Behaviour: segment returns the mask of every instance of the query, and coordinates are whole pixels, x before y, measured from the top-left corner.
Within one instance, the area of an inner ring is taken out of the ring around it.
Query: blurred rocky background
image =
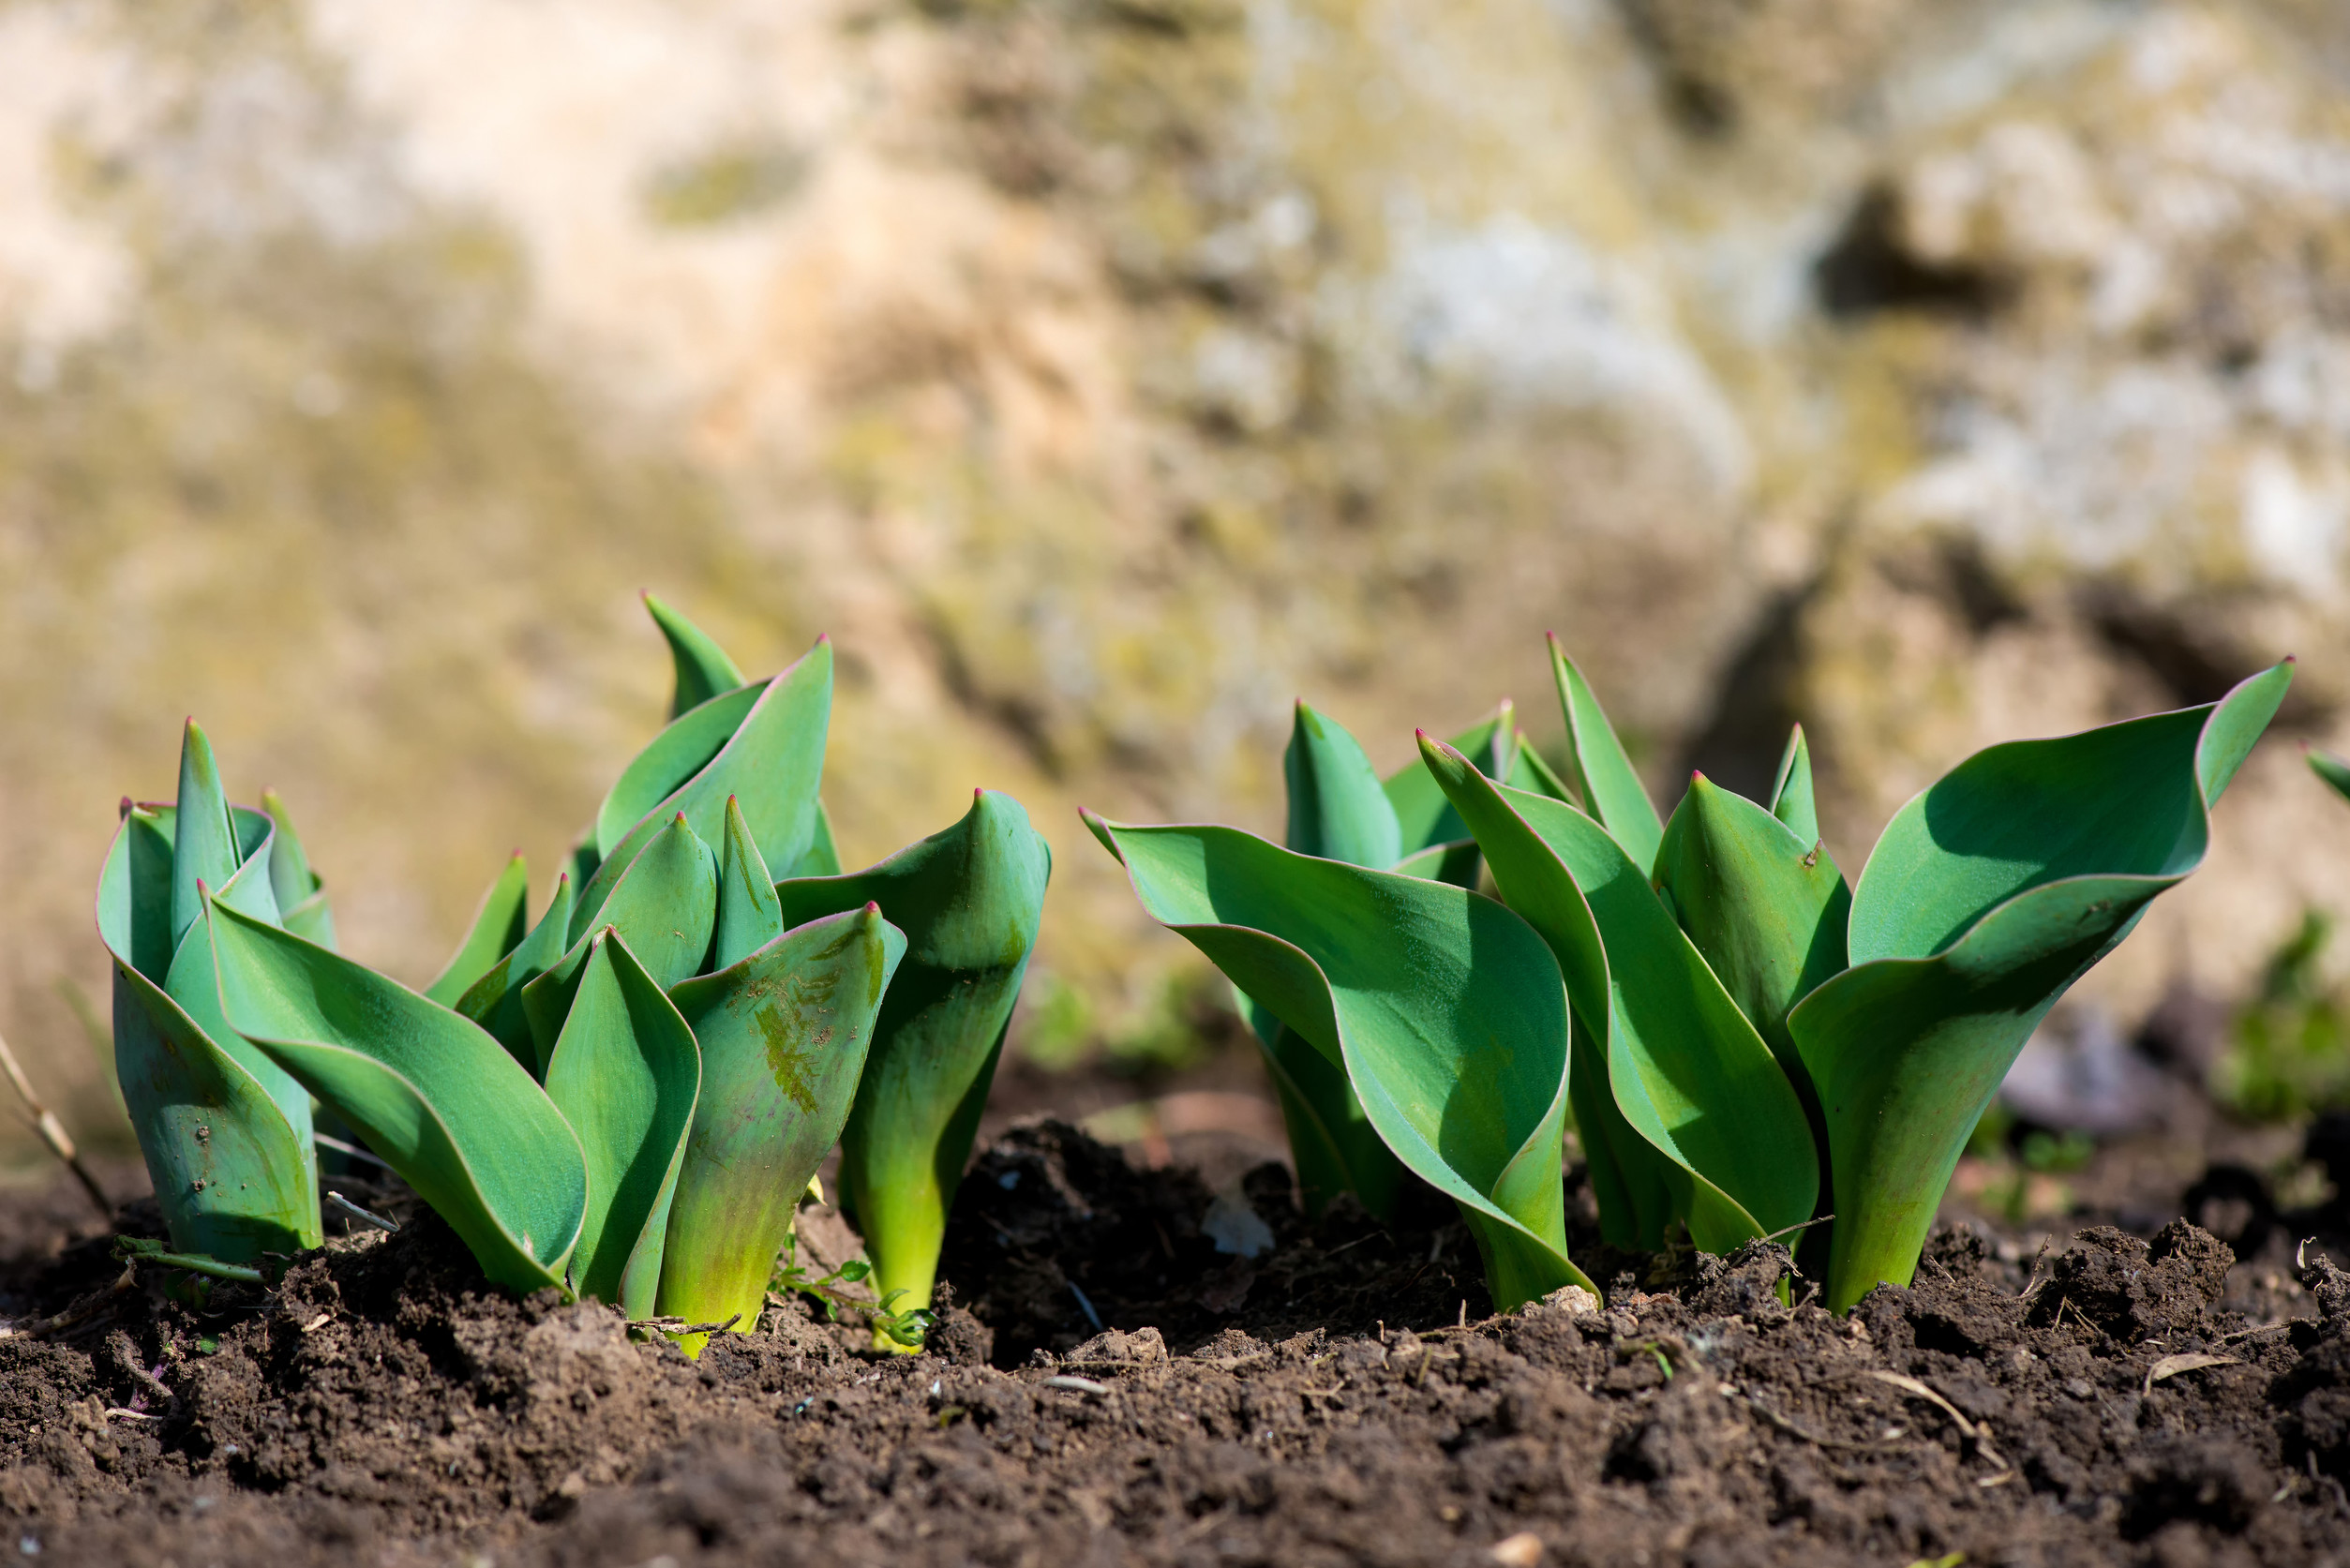
[[[1555,744],[1542,631],[1582,658],[1662,796],[1689,766],[1754,789],[1800,716],[1820,764],[1831,847],[1850,874],[1898,803],[1978,745],[2206,699],[2283,651],[2303,659],[2291,707],[2221,812],[2214,859],[2079,992],[2093,1042],[2203,998],[2253,995],[2311,908],[2350,910],[2350,813],[2302,771],[2292,740],[2350,738],[2350,13],[2326,0],[480,0],[8,1],[0,17],[0,1024],[71,1125],[100,1138],[114,1113],[75,1001],[108,990],[88,907],[119,795],[170,796],[182,714],[203,718],[240,797],[281,789],[333,889],[348,949],[415,981],[434,972],[509,847],[527,849],[541,882],[666,701],[666,659],[634,590],[663,592],[764,674],[830,630],[842,658],[827,794],[852,865],[951,821],[977,783],[1016,792],[1057,851],[1045,939],[1014,1047],[1031,1064],[1177,1057],[1217,1004],[1183,944],[1148,930],[1073,809],[1277,826],[1290,699],[1310,694],[1399,767],[1415,726],[1459,728],[1504,694]]]

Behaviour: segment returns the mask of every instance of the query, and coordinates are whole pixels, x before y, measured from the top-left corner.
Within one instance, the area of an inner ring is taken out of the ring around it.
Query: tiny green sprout
[[[1233,829],[1088,824],[1126,868],[1147,912],[1187,937],[1345,1080],[1380,1138],[1406,1168],[1456,1199],[1478,1242],[1501,1309],[1583,1278],[1564,1253],[1558,1144],[1570,1094],[1607,1241],[1654,1250],[1677,1228],[1708,1253],[1810,1226],[1827,1232],[1827,1302],[1841,1311],[1882,1280],[1907,1285],[1955,1162],[2018,1051],[2052,1005],[2205,857],[2210,810],[2283,699],[2290,661],[2246,680],[2219,702],[2051,739],[1996,746],[1968,760],[1894,815],[1856,886],[1848,885],[1820,841],[1805,739],[1793,733],[1766,803],[1748,802],[1698,776],[1669,821],[1656,813],[1587,680],[1552,641],[1569,751],[1562,779],[1525,748],[1504,759],[1420,737],[1425,771],[1489,869],[1501,902],[1407,875],[1282,849]],[[1353,768],[1315,773],[1321,799]],[[1378,823],[1346,842],[1385,844]]]
[[[813,1301],[828,1322],[840,1322],[844,1312],[855,1315],[870,1327],[876,1349],[914,1351],[921,1350],[936,1321],[936,1315],[925,1307],[898,1307],[897,1304],[912,1292],[903,1288],[891,1291],[877,1302],[847,1293],[837,1287],[864,1284],[872,1276],[874,1266],[865,1259],[851,1259],[821,1276],[813,1276],[798,1262],[796,1234],[789,1238],[769,1285],[769,1300],[778,1302],[788,1293],[803,1294]]]
[[[125,1093],[165,1206],[174,1266],[212,1273],[320,1243],[320,1198],[309,1116],[312,1097],[447,1221],[494,1281],[602,1300],[696,1355],[711,1332],[752,1332],[800,1198],[869,1093],[876,1097],[863,1145],[909,1149],[947,1170],[930,1183],[938,1217],[910,1248],[925,1303],[949,1200],[1034,935],[1044,874],[1043,847],[1010,799],[985,793],[962,825],[845,879],[819,793],[833,678],[829,641],[772,679],[748,681],[707,635],[648,595],[676,668],[671,721],[622,771],[535,919],[521,856],[501,869],[454,957],[421,993],[336,952],[320,887],[275,796],[263,814],[228,807],[203,732],[189,724],[175,806],[128,807],[100,887],[99,925],[116,962],[117,1054]],[[884,1338],[919,1344],[921,1307],[875,1310]]]
[[[118,1261],[175,1269],[206,1277],[242,1283],[268,1284],[268,1277],[260,1268],[229,1262],[211,1256],[172,1250],[162,1243],[143,1238],[116,1236],[111,1253]]]

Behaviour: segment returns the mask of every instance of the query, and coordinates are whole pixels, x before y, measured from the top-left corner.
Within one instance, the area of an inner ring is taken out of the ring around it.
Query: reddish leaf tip
[[[133,799],[127,794],[121,797],[118,807],[118,818],[127,817],[134,808]]]
[[[878,916],[882,913],[876,901],[869,901],[864,907],[864,913],[870,916]]]

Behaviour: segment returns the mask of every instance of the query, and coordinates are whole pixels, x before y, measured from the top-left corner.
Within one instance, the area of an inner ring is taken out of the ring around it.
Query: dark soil
[[[28,1564],[491,1564],[891,1563],[2311,1563],[2350,1560],[2350,1278],[2315,1255],[2297,1274],[2281,1233],[2251,1271],[2208,1232],[2174,1222],[2148,1240],[2101,1227],[2031,1258],[1962,1230],[1939,1232],[1913,1290],[1881,1289],[1847,1320],[1777,1299],[1787,1253],[1760,1247],[1731,1260],[1585,1258],[1612,1288],[1604,1312],[1562,1301],[1492,1317],[1464,1230],[1434,1204],[1383,1231],[1355,1210],[1304,1223],[1276,1166],[1217,1201],[1188,1170],[1140,1171],[1070,1129],[1045,1123],[1002,1136],[965,1183],[946,1270],[963,1293],[923,1356],[880,1356],[798,1304],[770,1309],[756,1335],[720,1337],[700,1363],[630,1338],[612,1312],[487,1289],[444,1228],[387,1194],[403,1232],[337,1239],[297,1261],[274,1289],[224,1285],[200,1308],[167,1298],[163,1271],[144,1269],[126,1290],[103,1238],[41,1246],[83,1222],[63,1200],[18,1201],[0,1230],[0,1315],[95,1311],[48,1337],[0,1338],[0,1554]],[[1246,1207],[1275,1242],[1253,1260],[1216,1249]]]

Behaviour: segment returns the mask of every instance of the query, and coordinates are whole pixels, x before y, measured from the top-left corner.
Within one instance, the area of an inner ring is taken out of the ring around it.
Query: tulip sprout
[[[2126,936],[2153,898],[2192,873],[2208,846],[2208,813],[2283,699],[2291,661],[2252,678],[2213,704],[1979,753],[1909,802],[1888,825],[1857,885],[1849,888],[1818,834],[1807,745],[1795,731],[1767,803],[1747,801],[1698,776],[1669,821],[1658,816],[1588,683],[1553,642],[1553,669],[1567,724],[1566,769],[1500,767],[1422,735],[1426,773],[1479,848],[1501,899],[1286,850],[1227,828],[1091,826],[1125,865],[1147,911],[1186,936],[1344,1078],[1380,1137],[1406,1167],[1457,1199],[1483,1251],[1495,1301],[1504,1308],[1580,1276],[1564,1255],[1557,1140],[1569,1093],[1608,1241],[1654,1249],[1675,1225],[1711,1252],[1811,1225],[1828,1227],[1827,1302],[1840,1311],[1882,1281],[1907,1285],[1960,1151],[2026,1038],[2067,988]]]
[[[674,659],[673,719],[623,771],[535,921],[519,855],[495,879],[456,956],[421,993],[337,953],[321,887],[274,796],[263,814],[229,807],[203,732],[188,725],[176,805],[127,808],[100,889],[99,924],[114,958],[122,1086],[164,1206],[173,1251],[233,1265],[318,1244],[322,1228],[309,1107],[314,1097],[448,1221],[492,1279],[522,1292],[549,1287],[614,1304],[634,1322],[686,1325],[676,1342],[696,1355],[712,1327],[752,1331],[815,1171],[850,1126],[850,1178],[886,1150],[858,1205],[886,1295],[873,1316],[885,1343],[920,1341],[944,1221],[1036,931],[1049,857],[1016,802],[985,791],[965,821],[855,877],[843,877],[818,793],[832,689],[828,641],[772,679],[748,682],[709,636],[648,595]],[[899,1172],[928,1171],[927,1199],[899,1203]]]

